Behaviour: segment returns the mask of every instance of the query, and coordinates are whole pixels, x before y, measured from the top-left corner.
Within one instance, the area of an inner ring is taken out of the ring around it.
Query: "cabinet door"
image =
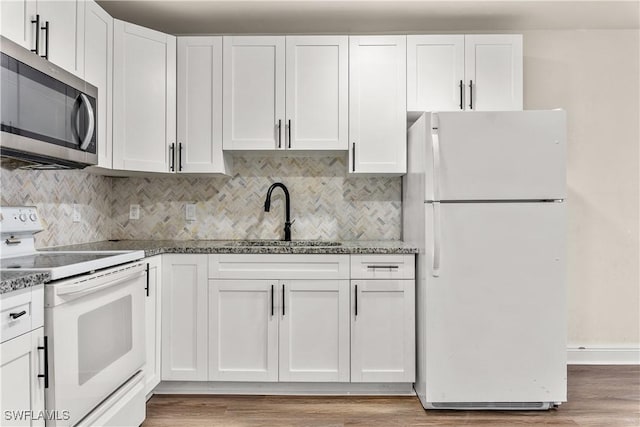
[[[290,280],[280,282],[282,304],[280,308],[279,371],[279,381],[349,382],[349,296],[348,292],[349,282],[345,280]]]
[[[38,377],[39,373],[44,372],[44,360],[41,360],[42,351],[38,352],[38,346],[43,346],[43,327],[0,344],[0,391],[0,409],[2,416],[2,425],[21,426],[45,426],[44,419],[31,420],[31,413],[36,419],[44,410],[44,380]],[[21,420],[19,416],[7,419],[7,411],[10,415],[18,413],[25,415]]]
[[[122,21],[114,20],[114,32],[113,157],[113,168],[133,171],[168,172],[173,160],[170,156],[170,144],[175,143],[176,129],[176,38],[172,36]]]
[[[223,144],[225,150],[271,150],[285,147],[284,135],[285,129],[285,36],[231,36],[223,38],[223,68],[223,105],[224,109]]]
[[[145,394],[149,394],[159,383],[161,378],[161,305],[162,300],[161,281],[161,256],[156,256],[147,259],[148,267],[148,277],[145,304],[145,326],[146,356],[144,368],[145,380]]]
[[[261,280],[209,280],[209,381],[278,381],[278,324],[279,310],[277,281]]]
[[[351,382],[415,382],[415,329],[414,280],[353,280],[352,285],[353,298],[351,349]]]
[[[163,271],[162,284],[162,380],[207,381],[207,255],[179,255],[163,255],[162,266]]]
[[[415,35],[407,37],[407,110],[412,111],[455,111],[464,109],[464,82],[464,35]]]
[[[523,110],[523,68],[522,35],[510,35],[465,35],[465,77],[468,89],[467,89],[466,109],[485,111]]]
[[[85,27],[84,60],[85,80],[98,88],[97,122],[98,154],[98,166],[110,169],[112,165],[112,92],[113,52],[113,18],[92,0],[85,2]]]
[[[177,172],[216,173],[227,173],[227,165],[223,156],[222,141],[222,37],[178,37],[177,42],[178,67],[177,76],[177,134],[178,145]]]
[[[314,150],[346,150],[348,146],[348,36],[286,36],[286,147],[291,149]]]
[[[406,36],[350,36],[350,80],[349,84],[350,100],[350,142],[349,171],[357,173],[377,173],[406,174]]]
[[[40,29],[40,55],[47,55],[49,61],[84,79],[84,62],[85,18],[85,1],[81,0],[43,1],[37,1],[37,7],[41,20],[41,27],[45,26],[47,21],[49,26],[48,31]],[[46,45],[48,37],[48,50]]]
[[[36,30],[35,23],[30,22],[36,18],[36,0],[4,0],[0,2],[0,31],[3,36],[28,49],[35,49],[35,34]]]

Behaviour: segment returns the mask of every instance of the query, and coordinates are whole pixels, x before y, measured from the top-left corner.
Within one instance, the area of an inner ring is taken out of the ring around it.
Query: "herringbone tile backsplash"
[[[283,237],[284,211],[284,196],[279,188],[273,192],[271,212],[264,212],[264,202],[268,187],[275,182],[284,182],[291,195],[292,238],[296,239],[351,240],[398,240],[401,234],[401,178],[355,178],[347,176],[344,157],[238,157],[234,158],[234,175],[228,178],[157,175],[146,177],[111,178],[93,175],[80,171],[27,171],[2,168],[1,187],[3,205],[34,205],[38,207],[47,230],[37,236],[38,247],[114,239],[278,239]],[[196,221],[188,222],[184,219],[186,203],[196,203]],[[83,220],[73,224],[71,217],[72,203],[80,205]],[[129,204],[140,204],[140,220],[129,220]]]
[[[105,240],[110,238],[113,225],[111,217],[112,193],[111,179],[75,170],[43,171],[13,169],[14,163],[4,160],[0,172],[0,203],[4,206],[37,206],[45,230],[36,235],[36,246],[41,247],[54,246]],[[74,203],[78,205],[82,220],[76,223],[72,222],[72,211]]]

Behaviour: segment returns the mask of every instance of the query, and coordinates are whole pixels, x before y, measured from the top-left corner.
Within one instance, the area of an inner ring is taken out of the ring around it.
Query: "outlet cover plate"
[[[129,219],[134,220],[138,220],[140,217],[140,205],[138,204],[131,204],[130,206]]]
[[[196,205],[191,203],[187,203],[185,207],[185,217],[186,221],[195,221],[196,219]]]

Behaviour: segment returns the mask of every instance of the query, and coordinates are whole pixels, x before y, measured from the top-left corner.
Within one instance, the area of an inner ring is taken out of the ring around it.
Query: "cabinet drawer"
[[[349,255],[311,255],[295,254],[291,255],[257,254],[246,255],[228,254],[214,254],[209,256],[209,278],[238,279],[278,279],[282,280],[291,279],[349,279]]]
[[[33,329],[43,326],[43,285],[23,289],[3,294],[0,298],[0,322],[1,326],[0,335],[0,342],[4,342],[15,337],[31,331]]]
[[[413,279],[415,276],[415,255],[411,254],[407,255],[351,255],[351,279]]]

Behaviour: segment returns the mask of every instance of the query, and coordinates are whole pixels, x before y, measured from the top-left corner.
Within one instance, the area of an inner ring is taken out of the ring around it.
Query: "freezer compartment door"
[[[564,199],[566,192],[565,166],[566,158],[566,113],[561,110],[542,111],[480,112],[449,112],[430,114],[425,121],[427,127],[425,149],[425,200],[537,200]]]
[[[426,311],[419,317],[425,323],[418,328],[423,334],[424,344],[421,357],[426,358],[425,371],[426,397],[421,396],[422,402],[566,402],[566,370],[565,203],[441,203],[439,221],[434,216],[434,204],[426,204],[426,240],[440,232],[438,277],[433,275],[434,245],[426,244],[426,253],[422,259],[424,293],[417,309]]]

